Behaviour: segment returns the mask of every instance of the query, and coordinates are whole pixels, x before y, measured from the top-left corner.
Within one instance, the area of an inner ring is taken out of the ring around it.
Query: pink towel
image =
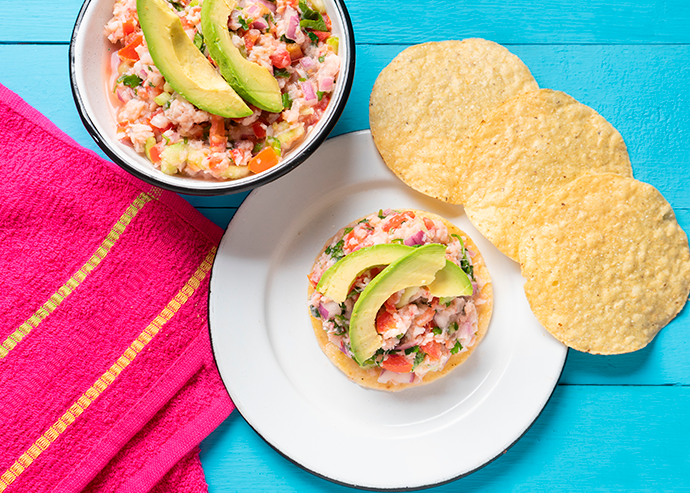
[[[11,91],[0,85],[0,271],[3,277],[0,298],[0,492],[207,492],[198,454],[198,444],[234,409],[214,366],[207,325],[207,300],[210,270],[222,232],[180,197],[144,183],[75,143]]]

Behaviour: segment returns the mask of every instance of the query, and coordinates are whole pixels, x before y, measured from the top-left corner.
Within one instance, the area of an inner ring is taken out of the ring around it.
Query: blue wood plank
[[[542,414],[526,435],[506,453],[484,468],[462,479],[428,490],[440,493],[461,491],[474,492],[538,491],[551,492],[594,491],[603,492],[690,491],[690,445],[686,439],[690,434],[690,387],[593,387],[559,386]],[[266,444],[246,423],[236,412],[202,443],[202,461],[211,493],[237,493],[258,491],[285,492],[342,492],[351,490],[318,478],[295,467]],[[414,467],[414,454],[424,451],[410,451],[410,463],[400,467]],[[376,444],[368,444],[368,451],[376,461]],[[334,441],[348,438],[334,436]]]
[[[369,2],[346,0],[355,28],[356,36],[360,43],[376,44],[417,43],[434,40],[482,37],[502,43],[577,44],[594,44],[689,43],[690,37],[687,22],[690,17],[690,4],[683,0],[586,0],[575,2],[565,0],[537,2],[529,0],[518,0],[511,2],[495,0],[481,0],[473,2],[458,2],[451,0],[431,0],[408,7],[396,0]],[[27,0],[19,2],[3,2],[3,13],[0,17],[0,42],[69,42],[73,25],[82,4],[82,0],[67,0],[63,2],[51,2],[49,8],[40,0]]]
[[[228,226],[237,209],[224,207],[222,208],[202,207],[198,208],[199,212],[200,212],[218,226],[224,229]]]

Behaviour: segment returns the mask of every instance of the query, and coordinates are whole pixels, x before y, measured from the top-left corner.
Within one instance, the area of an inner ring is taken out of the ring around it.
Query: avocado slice
[[[436,273],[446,265],[445,252],[447,246],[440,244],[429,244],[414,249],[408,254],[393,262],[371,281],[364,290],[355,304],[351,315],[349,332],[351,347],[355,361],[360,365],[365,361],[372,357],[382,344],[382,337],[376,332],[375,322],[379,309],[392,294],[412,286],[422,286],[430,284],[434,279]]]
[[[387,265],[411,252],[415,248],[396,243],[391,244],[380,244],[360,249],[344,257],[337,262],[324,272],[316,288],[320,292],[329,298],[339,303],[345,301],[351,285],[361,273],[375,266]]]
[[[194,105],[207,112],[229,118],[239,118],[251,115],[252,111],[216,70],[193,43],[184,31],[180,20],[165,0],[137,0],[137,11],[141,27],[152,58],[156,66],[173,89]]]
[[[228,28],[228,19],[237,2],[233,0],[205,0],[202,5],[201,16],[201,25],[206,45],[212,58],[217,64],[222,75],[244,100],[257,107],[270,112],[278,113],[283,110],[282,94],[278,82],[266,68],[258,64],[245,59],[232,41]]]
[[[437,297],[442,298],[464,296],[469,296],[473,294],[473,286],[468,276],[461,268],[447,259],[444,268],[437,272],[434,280],[428,287],[431,295]]]

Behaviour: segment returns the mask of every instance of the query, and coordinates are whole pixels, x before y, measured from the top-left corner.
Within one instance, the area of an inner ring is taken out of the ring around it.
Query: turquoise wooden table
[[[379,71],[407,46],[425,41],[483,37],[506,45],[528,65],[541,87],[560,89],[597,110],[620,131],[627,144],[636,177],[657,187],[673,205],[682,228],[690,231],[690,4],[685,0],[595,0],[534,2],[529,0],[430,0],[419,2],[408,0],[346,0],[355,28],[357,44],[356,78],[350,99],[332,136],[368,127],[367,106],[372,85]],[[559,385],[539,419],[516,445],[480,471],[430,491],[439,492],[462,491],[690,491],[690,311],[687,307],[647,348],[633,354],[606,357],[583,354],[571,350]],[[82,0],[0,2],[0,82],[20,95],[81,144],[102,154],[82,126],[70,93],[68,70],[68,42]],[[349,489],[316,477],[289,462],[259,438],[236,412],[202,443],[202,460],[211,492],[310,491],[342,492]],[[245,195],[209,198],[185,197],[216,224],[225,228]],[[414,451],[410,451],[410,462],[400,467],[414,467]]]

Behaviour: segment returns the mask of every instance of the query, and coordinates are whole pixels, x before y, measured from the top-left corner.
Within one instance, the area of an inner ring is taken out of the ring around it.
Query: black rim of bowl
[[[243,192],[259,187],[283,176],[304,162],[326,139],[340,118],[349,97],[354,78],[356,57],[354,31],[349,13],[343,0],[333,0],[338,6],[347,34],[349,58],[342,96],[323,126],[318,131],[301,153],[290,160],[287,164],[256,175],[241,183],[237,181],[227,181],[227,186],[210,189],[199,189],[194,187],[178,186],[160,181],[142,172],[134,166],[122,159],[108,141],[102,138],[87,111],[77,84],[76,71],[75,46],[82,22],[90,6],[95,0],[85,0],[74,25],[69,48],[69,70],[71,91],[79,115],[85,127],[94,141],[111,160],[126,171],[149,184],[174,192],[183,194],[205,196],[225,195]]]

